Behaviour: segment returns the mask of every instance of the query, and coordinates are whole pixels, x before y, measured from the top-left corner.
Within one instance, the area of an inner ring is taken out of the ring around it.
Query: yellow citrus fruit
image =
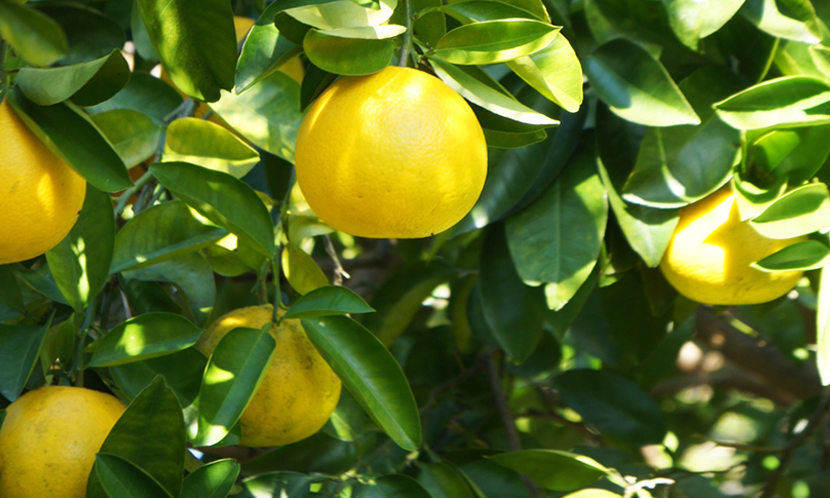
[[[456,92],[432,75],[410,68],[389,67],[369,76],[342,77],[325,90],[309,109],[298,132],[295,155],[297,181],[311,209],[324,221],[334,228],[356,236],[380,238],[414,238],[430,236],[450,228],[468,213],[480,195],[487,172],[487,150],[483,132],[472,109]]]
[[[0,495],[4,498],[25,498],[55,496],[67,498],[84,498],[89,474],[95,461],[95,456],[112,428],[126,408],[115,397],[100,392],[77,387],[51,386],[28,392],[6,408],[7,414],[0,430]]]
[[[241,445],[252,447],[284,445],[307,438],[319,430],[330,417],[338,402],[341,389],[341,381],[318,352],[307,336],[299,320],[285,319],[269,331],[276,341],[276,349],[264,379],[241,417]],[[267,305],[237,309],[221,317],[208,328],[195,346],[206,355],[210,355],[224,336],[237,327],[260,329],[273,319],[273,306]],[[279,315],[285,314],[280,310]]]
[[[736,305],[768,302],[785,294],[796,284],[803,273],[799,271],[763,272],[749,265],[805,238],[778,240],[766,238],[760,234],[746,221],[741,221],[735,196],[728,186],[681,210],[678,224],[660,264],[660,268],[667,279],[680,293],[697,302],[715,305]]]
[[[0,149],[0,234],[0,265],[31,259],[53,248],[67,235],[76,221],[84,201],[87,182],[41,142],[17,115],[6,99],[0,106],[0,128],[3,134],[3,145]]]

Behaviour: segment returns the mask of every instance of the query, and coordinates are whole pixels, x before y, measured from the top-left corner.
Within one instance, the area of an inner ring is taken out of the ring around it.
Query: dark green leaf
[[[793,76],[773,79],[748,88],[714,105],[718,115],[721,119],[734,128],[742,130],[749,130],[786,125],[808,125],[830,123],[830,83],[815,78],[804,76]]]
[[[341,315],[355,313],[370,313],[375,311],[358,295],[348,288],[340,286],[324,286],[309,292],[292,304],[283,318],[312,318],[324,316]]]
[[[93,472],[98,478],[107,495],[111,498],[172,498],[168,492],[146,472],[128,461],[116,456],[99,453],[96,457]]]
[[[8,265],[0,265],[0,322],[15,318],[23,312],[24,308],[24,303],[20,288],[13,273]]]
[[[59,23],[66,34],[69,48],[67,55],[58,62],[62,65],[69,65],[92,61],[107,56],[114,50],[123,48],[126,41],[125,33],[121,26],[108,15],[92,7],[76,2],[44,2],[37,4],[39,10]]]
[[[494,455],[488,458],[501,465],[521,473],[529,477],[535,482],[546,489],[557,491],[568,491],[583,487],[593,483],[608,474],[609,470],[592,459],[581,455],[561,451],[540,449],[519,451]]]
[[[115,383],[129,399],[133,399],[159,375],[163,376],[178,398],[182,406],[187,407],[193,404],[198,395],[202,377],[208,360],[204,355],[194,348],[190,348],[183,351],[144,361],[114,366],[109,369]]]
[[[107,100],[123,89],[130,77],[129,66],[119,50],[114,50],[110,55],[93,61],[69,66],[49,68],[22,68],[18,74],[16,83],[27,96],[38,105],[47,106],[59,103],[71,98],[78,106],[92,106]]]
[[[445,463],[429,463],[420,466],[421,471],[418,475],[418,481],[429,493],[432,498],[475,498],[476,495],[465,478],[456,468]]]
[[[313,101],[339,76],[325,71],[314,65],[310,64],[303,79],[301,89],[301,108],[303,112],[310,106]]]
[[[302,324],[309,338],[355,398],[373,419],[398,445],[407,450],[414,451],[421,444],[421,429],[417,405],[401,368],[389,352],[372,333],[356,322],[344,316],[302,319]]]
[[[214,102],[220,99],[220,89],[229,90],[233,87],[237,48],[231,5],[221,0],[138,0],[138,4],[150,42],[171,79],[183,93],[199,100]]]
[[[415,479],[403,474],[391,474],[375,479],[374,486],[364,488],[359,496],[362,498],[431,498],[431,496]]]
[[[201,335],[202,331],[182,316],[168,313],[145,313],[128,320],[111,330],[100,340],[90,361],[90,366],[97,367],[112,366],[150,359],[186,349],[194,345]]]
[[[118,109],[90,116],[93,122],[109,141],[124,162],[127,168],[131,168],[150,158],[156,152],[161,135],[161,128],[154,123],[148,116],[139,112],[127,109]]]
[[[125,88],[108,101],[85,110],[92,114],[95,114],[118,109],[128,109],[145,114],[151,118],[156,124],[160,125],[164,123],[166,117],[176,110],[182,103],[182,97],[166,82],[149,74],[143,73],[133,73]]]
[[[158,181],[186,203],[211,221],[249,242],[266,257],[273,257],[275,250],[272,220],[267,209],[254,190],[248,185],[228,174],[181,162],[153,163],[149,168]]]
[[[276,70],[296,55],[297,47],[280,34],[274,23],[274,15],[284,8],[284,2],[272,3],[261,14],[245,40],[236,68],[234,94],[240,94],[256,83]]]
[[[255,497],[276,497],[307,498],[310,493],[310,488],[312,481],[308,476],[296,472],[284,471],[265,474],[251,479],[246,479],[242,484],[245,490]]]
[[[186,162],[216,171],[224,172],[238,178],[245,176],[260,160],[259,154],[251,147],[225,128],[209,121],[196,118],[184,118],[173,121],[168,127],[164,147],[163,162]]]
[[[266,331],[240,327],[231,331],[220,340],[212,354],[206,367],[199,397],[198,431],[193,442],[194,446],[208,446],[216,444],[224,438],[238,421],[266,374],[276,346],[274,338]]]
[[[13,90],[7,93],[7,98],[27,125],[42,140],[90,183],[97,188],[106,192],[116,192],[130,187],[132,183],[123,161],[86,114],[71,104],[62,103],[47,107],[38,106],[29,100],[19,90]]]
[[[487,0],[465,0],[467,1],[454,2],[429,11],[438,11],[443,12],[464,24],[501,19],[537,19],[532,13],[522,9],[500,1],[495,2]],[[423,12],[418,15],[424,15]]]
[[[754,267],[766,271],[799,270],[806,271],[824,267],[830,255],[830,249],[824,244],[815,240],[806,240],[786,247],[752,265]]]
[[[77,221],[69,233],[58,245],[47,252],[46,257],[52,274],[63,295],[75,310],[81,312],[94,301],[106,282],[113,253],[113,247],[116,228],[112,202],[109,196],[91,186],[87,186],[84,204]]]
[[[633,445],[659,444],[667,431],[662,411],[655,401],[628,379],[609,372],[579,369],[568,371],[557,376],[554,381],[565,403],[580,414],[586,421],[594,425],[600,430]]]
[[[340,474],[353,467],[358,456],[356,447],[354,443],[339,440],[322,432],[318,432],[307,439],[275,449],[246,462],[242,466],[244,475],[257,475],[282,470],[301,472],[314,472],[328,474]],[[300,482],[307,486],[310,481],[301,479],[296,475],[279,475],[279,482]]]
[[[0,2],[0,39],[7,41],[20,57],[27,62],[36,66],[47,66],[55,62],[67,53],[69,45],[63,29],[53,19],[30,7],[9,2]]]
[[[442,59],[452,64],[474,65],[504,62],[529,55],[549,45],[557,35],[560,28],[541,21],[529,19],[508,19],[487,21],[461,26],[450,31],[440,39],[429,55]]]
[[[11,402],[15,402],[25,386],[37,362],[44,338],[49,328],[49,323],[41,326],[5,325],[0,324],[0,393]]]
[[[235,460],[229,459],[224,459],[212,462],[199,468],[187,476],[184,481],[180,498],[225,498],[231,490],[240,471],[240,466]]]

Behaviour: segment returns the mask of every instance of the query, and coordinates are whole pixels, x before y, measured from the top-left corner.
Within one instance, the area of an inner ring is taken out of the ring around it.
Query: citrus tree
[[[0,0],[0,497],[64,496],[69,497],[615,498],[830,497],[830,339],[830,194],[830,3],[823,0],[244,0]]]

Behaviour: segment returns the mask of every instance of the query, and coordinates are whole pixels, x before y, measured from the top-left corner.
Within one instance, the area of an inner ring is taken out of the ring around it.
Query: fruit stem
[[[404,0],[404,24],[406,28],[399,57],[398,66],[401,67],[407,67],[409,55],[412,45],[412,23],[411,0]]]

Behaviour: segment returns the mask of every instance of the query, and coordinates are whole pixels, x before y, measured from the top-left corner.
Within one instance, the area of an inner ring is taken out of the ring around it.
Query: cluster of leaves
[[[794,365],[810,359],[808,330],[817,330],[819,371],[830,381],[830,283],[822,269],[830,257],[830,165],[830,47],[830,8],[804,0],[536,0],[276,1],[269,4],[215,0],[117,0],[55,3],[0,0],[2,95],[42,140],[88,180],[90,187],[79,220],[67,238],[41,258],[0,268],[0,393],[11,403],[25,390],[51,383],[83,383],[118,395],[129,407],[101,449],[90,483],[90,495],[195,496],[525,497],[720,496],[719,481],[748,491],[767,479],[776,463],[750,448],[724,462],[695,461],[699,433],[755,445],[783,446],[818,402],[812,398],[788,408],[727,390],[656,395],[693,332],[695,304],[675,294],[656,268],[678,220],[678,210],[728,184],[737,193],[741,216],[768,238],[810,237],[755,264],[765,271],[806,270],[797,298],[729,312],[756,325]],[[473,211],[451,230],[425,241],[371,242],[333,232],[309,210],[291,176],[294,145],[304,109],[339,75],[372,74],[396,58],[434,74],[472,103],[490,145],[487,184]],[[226,311],[270,300],[285,304],[347,387],[329,424],[312,438],[237,462],[216,457],[239,440],[238,421],[277,345],[264,330],[240,329],[226,336],[209,359],[193,347],[206,326]],[[332,286],[316,261],[339,250],[342,255],[402,263],[367,303],[344,287]],[[810,439],[777,489],[784,496],[826,496],[827,471],[811,456],[821,444]],[[233,13],[258,19],[240,48],[234,36]],[[306,69],[301,84],[280,70],[298,56]],[[174,86],[148,73],[160,61]],[[708,480],[696,473],[731,469]],[[188,444],[202,448],[198,459],[185,449]]]

